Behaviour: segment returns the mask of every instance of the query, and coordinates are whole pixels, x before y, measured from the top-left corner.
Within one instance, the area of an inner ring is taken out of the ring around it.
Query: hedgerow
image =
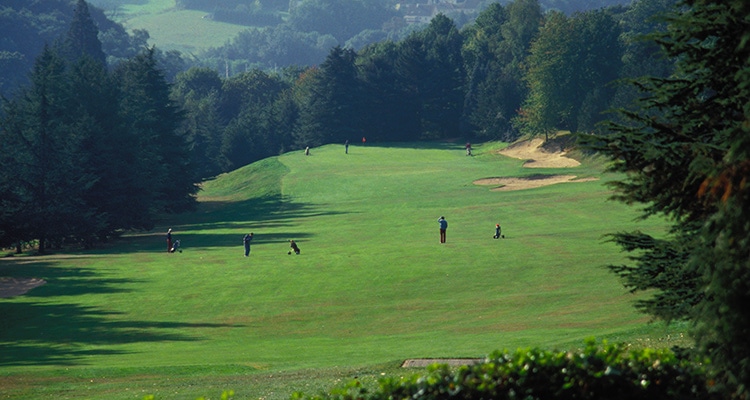
[[[719,399],[719,394],[712,392],[702,363],[679,356],[675,351],[647,349],[631,350],[624,344],[599,344],[589,339],[581,351],[549,351],[537,349],[520,349],[513,352],[493,352],[481,363],[453,369],[443,363],[430,366],[424,374],[417,374],[407,377],[381,379],[377,389],[370,391],[355,380],[326,394],[312,395],[296,393],[291,396],[296,400],[313,400],[448,399],[490,399],[507,400],[558,399],[595,400],[656,399]]]

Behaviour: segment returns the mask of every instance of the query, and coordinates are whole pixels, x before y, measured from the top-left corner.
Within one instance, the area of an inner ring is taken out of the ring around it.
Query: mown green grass
[[[48,283],[23,296],[0,300],[0,386],[6,398],[136,399],[151,393],[162,399],[218,398],[222,390],[233,389],[238,398],[284,399],[298,389],[312,394],[355,378],[373,384],[379,376],[410,373],[398,367],[407,358],[482,357],[493,350],[523,347],[575,348],[588,336],[642,345],[669,345],[681,330],[647,323],[647,318],[632,309],[634,299],[603,266],[626,259],[603,235],[636,228],[658,232],[664,229],[661,221],[634,222],[638,211],[607,200],[610,194],[602,182],[614,178],[601,172],[601,160],[591,159],[575,169],[527,170],[520,161],[495,154],[502,142],[475,146],[475,157],[465,157],[462,146],[448,143],[351,146],[347,155],[339,144],[312,149],[310,157],[298,151],[250,165],[205,183],[197,212],[169,217],[153,232],[130,235],[104,248],[88,252],[0,260],[0,276],[43,277]],[[479,178],[561,173],[600,177],[599,181],[561,184],[530,190],[499,192],[472,183]],[[164,234],[169,226],[183,243],[184,253],[167,254]],[[443,214],[449,222],[447,244],[439,245],[437,218]],[[250,258],[243,257],[242,236],[251,230],[255,235]],[[302,255],[287,255],[289,238],[298,240]],[[491,239],[497,222],[502,223],[505,240]]]
[[[248,27],[216,21],[206,17],[207,13],[203,11],[181,9],[175,8],[175,0],[148,0],[143,2],[124,3],[114,12],[110,10],[104,10],[116,21],[122,24],[130,31],[137,29],[146,29],[150,35],[150,43],[163,50],[178,50],[185,53],[195,53],[213,47],[221,46]]]

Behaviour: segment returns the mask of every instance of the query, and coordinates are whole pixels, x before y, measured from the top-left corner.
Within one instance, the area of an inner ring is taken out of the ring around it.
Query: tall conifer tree
[[[48,243],[57,243],[78,229],[79,222],[89,214],[83,207],[81,194],[88,184],[81,170],[80,160],[86,156],[81,150],[81,138],[73,127],[74,123],[70,118],[70,86],[66,78],[65,62],[51,49],[47,46],[36,61],[31,77],[31,87],[18,95],[16,100],[7,106],[3,124],[1,144],[13,158],[3,158],[5,186],[19,210],[23,210],[23,217],[14,219],[22,227],[16,230],[24,235],[23,240],[39,240],[39,253],[45,253]]]
[[[165,212],[175,212],[193,208],[195,204],[194,194],[198,191],[185,137],[180,135],[179,129],[183,119],[182,113],[170,97],[170,88],[157,64],[153,47],[119,66],[115,74],[122,96],[120,111],[126,128],[134,138],[138,151],[138,158],[132,168],[131,177],[142,184],[142,196],[137,202],[139,210],[148,207],[152,213]],[[152,215],[143,215],[146,219]]]
[[[335,47],[330,53],[316,75],[310,93],[301,111],[299,128],[295,135],[299,146],[315,146],[325,143],[342,143],[346,140],[354,140],[361,134],[361,117],[365,111],[362,109],[361,86],[356,67],[356,53],[352,50]]]
[[[102,49],[102,44],[98,37],[99,31],[90,15],[88,5],[85,0],[78,0],[74,12],[70,27],[63,41],[63,53],[69,61],[74,61],[84,56],[90,57],[103,65],[106,65],[106,57]]]

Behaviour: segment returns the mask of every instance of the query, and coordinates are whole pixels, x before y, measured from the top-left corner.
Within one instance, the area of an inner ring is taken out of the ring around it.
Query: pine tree
[[[363,98],[363,131],[361,135],[374,141],[402,141],[417,140],[419,136],[419,120],[413,117],[417,113],[413,102],[416,92],[411,84],[402,84],[397,64],[401,50],[398,44],[391,42],[382,42],[365,47],[358,55],[357,64],[362,82]]]
[[[114,81],[101,64],[88,57],[84,57],[72,66],[68,75],[73,95],[70,115],[75,121],[86,155],[82,162],[85,173],[90,177],[90,186],[84,196],[87,206],[93,213],[94,217],[87,222],[86,231],[81,234],[87,246],[93,242],[106,240],[120,230],[150,227],[138,217],[144,213],[137,206],[141,188],[138,182],[134,181],[130,173],[138,158],[139,148],[135,146],[136,139],[125,127],[119,111],[120,94]]]
[[[22,212],[22,218],[17,213],[10,218],[20,224],[15,233],[22,240],[39,240],[39,253],[45,253],[49,243],[61,244],[62,240],[74,234],[82,220],[88,216],[88,211],[83,206],[82,193],[88,186],[88,180],[81,168],[81,160],[85,158],[79,133],[70,117],[71,92],[63,60],[47,46],[36,61],[31,77],[31,87],[19,94],[16,99],[6,106],[1,141],[11,157],[3,156],[3,174],[6,199],[12,202],[11,209]]]
[[[138,149],[138,157],[132,166],[130,177],[142,185],[140,192],[143,196],[137,200],[137,209],[149,208],[150,212],[143,216],[145,224],[160,212],[175,212],[191,209],[196,205],[194,196],[198,189],[195,184],[197,180],[191,163],[186,139],[178,133],[184,116],[170,97],[170,88],[157,64],[154,49],[150,49],[122,64],[116,69],[115,74],[122,97],[120,104],[120,111],[126,131],[135,139],[134,143]]]
[[[427,28],[421,32],[422,43],[424,47],[425,67],[424,75],[419,77],[420,86],[421,108],[420,113],[423,138],[443,138],[452,136],[460,131],[460,121],[463,110],[464,95],[463,88],[465,72],[463,59],[461,53],[462,37],[452,20],[440,14],[433,18]]]
[[[85,56],[90,57],[101,64],[106,66],[106,57],[102,49],[102,44],[98,37],[99,31],[90,15],[88,5],[85,0],[78,0],[74,12],[70,27],[63,41],[62,48],[62,52],[69,61],[73,62]]]
[[[677,60],[676,71],[668,78],[652,77],[636,81],[643,95],[633,108],[620,110],[625,123],[610,123],[611,135],[586,138],[592,147],[614,159],[611,170],[625,174],[625,178],[614,184],[619,199],[628,203],[644,203],[645,216],[656,215],[667,216],[673,223],[670,237],[657,242],[646,234],[619,235],[614,239],[628,251],[639,251],[638,266],[615,269],[635,291],[654,289],[658,297],[643,303],[646,312],[666,320],[684,319],[692,322],[697,354],[709,358],[716,388],[725,390],[726,398],[747,398],[750,393],[750,343],[747,339],[750,325],[750,253],[750,123],[750,28],[750,4],[743,0],[685,0],[683,8],[675,9],[669,18],[669,28],[657,38],[667,55]],[[681,297],[686,300],[659,304],[659,297],[673,300]]]
[[[295,133],[297,143],[300,147],[315,146],[326,143],[342,143],[346,140],[354,140],[360,133],[361,124],[360,119],[364,112],[362,108],[361,85],[355,64],[356,52],[336,46],[330,53],[315,76],[308,96],[301,110],[299,130]]]

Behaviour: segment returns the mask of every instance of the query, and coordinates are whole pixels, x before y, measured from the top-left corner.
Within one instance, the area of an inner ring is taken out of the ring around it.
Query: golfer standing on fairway
[[[167,245],[167,251],[171,253],[172,247],[172,230],[173,229],[169,228],[166,235]]]
[[[243,241],[245,253],[245,257],[248,257],[250,252],[250,242],[251,242],[253,238],[253,234],[252,232],[248,234],[247,234],[243,237]]]
[[[446,241],[446,231],[448,226],[448,222],[445,220],[444,216],[441,216],[438,220],[440,228],[440,243],[445,243]]]

